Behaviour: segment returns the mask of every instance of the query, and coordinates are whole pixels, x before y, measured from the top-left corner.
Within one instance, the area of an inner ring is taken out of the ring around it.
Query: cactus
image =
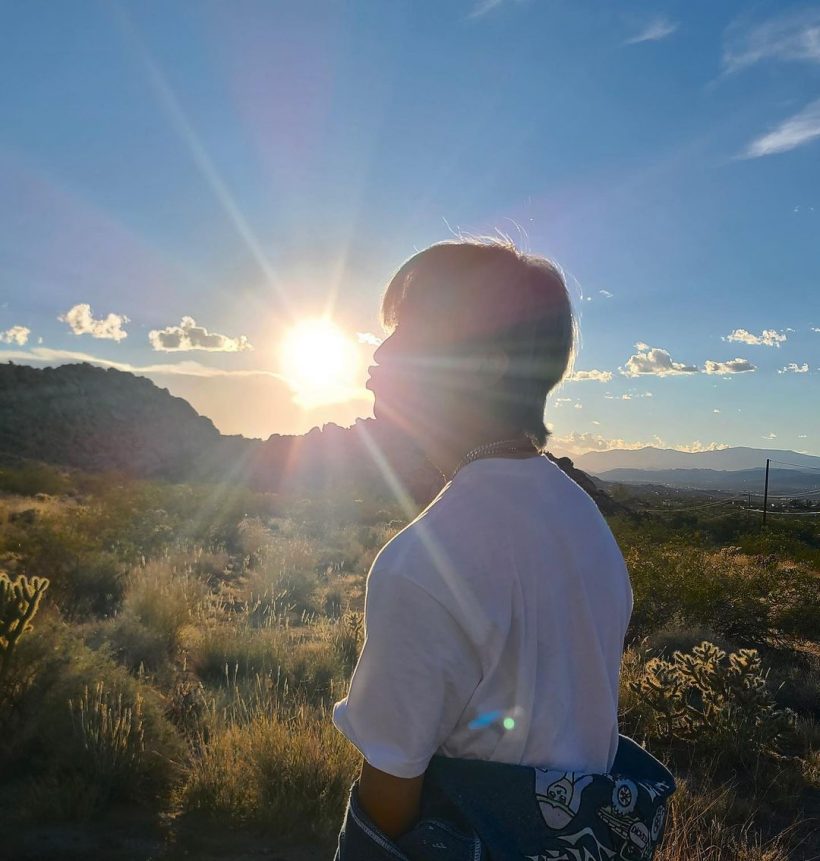
[[[24,574],[12,581],[5,572],[0,571],[0,684],[5,680],[14,650],[21,636],[32,629],[31,621],[36,613],[43,595],[49,585],[48,578],[32,577],[30,581]]]
[[[796,715],[790,710],[778,708],[769,688],[758,651],[751,649],[741,649],[728,655],[712,642],[704,641],[687,653],[675,651],[670,662],[656,657],[648,661],[640,678],[629,683],[631,688],[655,713],[659,734],[669,741],[676,739],[702,742],[707,735],[719,743],[739,738],[749,751],[775,751],[794,728]]]

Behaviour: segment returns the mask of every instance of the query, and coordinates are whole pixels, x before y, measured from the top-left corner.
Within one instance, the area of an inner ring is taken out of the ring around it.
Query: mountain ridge
[[[804,454],[790,450],[760,449],[741,446],[697,452],[689,452],[648,446],[640,449],[611,449],[604,451],[593,451],[578,455],[574,459],[578,467],[594,475],[613,469],[665,470],[672,469],[709,469],[729,471],[763,468],[767,458],[777,462],[778,468],[790,463],[791,468],[804,469],[820,469],[820,457]]]
[[[417,505],[430,501],[444,484],[444,476],[417,450],[376,419],[359,419],[348,429],[329,422],[302,435],[271,434],[266,440],[221,434],[210,419],[201,415],[183,398],[177,397],[147,378],[113,368],[101,368],[86,362],[42,368],[0,362],[0,453],[92,471],[116,470],[131,476],[176,481],[241,482],[257,490],[280,493],[344,492],[357,496],[365,493],[394,499],[396,481]],[[551,457],[608,513],[620,507],[583,472],[575,468],[570,458]]]

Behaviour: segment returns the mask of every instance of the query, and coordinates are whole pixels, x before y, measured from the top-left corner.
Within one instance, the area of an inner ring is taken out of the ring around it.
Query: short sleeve
[[[425,771],[431,758],[456,726],[481,678],[480,660],[466,634],[446,608],[423,588],[405,577],[386,570],[373,569],[368,577],[365,605],[365,637],[363,647],[351,679],[347,697],[333,706],[333,724],[359,749],[367,762],[376,768],[398,777],[416,777]]]

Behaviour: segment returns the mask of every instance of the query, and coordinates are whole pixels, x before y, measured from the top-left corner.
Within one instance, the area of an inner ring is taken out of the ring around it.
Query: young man
[[[391,333],[377,350],[368,386],[374,393],[376,419],[393,424],[436,465],[448,482],[435,500],[381,550],[368,575],[365,608],[365,641],[346,698],[334,705],[333,723],[363,754],[357,799],[370,821],[391,840],[407,833],[418,820],[425,773],[433,755],[603,773],[613,765],[619,738],[617,716],[619,667],[633,597],[624,561],[608,526],[589,496],[541,452],[548,438],[543,419],[546,395],[565,375],[574,350],[575,323],[564,279],[554,264],[501,242],[448,242],[432,246],[409,259],[392,278],[382,301],[383,322]]]

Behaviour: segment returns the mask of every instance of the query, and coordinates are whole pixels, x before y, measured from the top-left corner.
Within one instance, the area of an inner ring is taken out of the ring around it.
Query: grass
[[[15,474],[9,466],[0,475],[0,568],[12,578],[23,573],[47,576],[51,583],[30,631],[19,642],[0,701],[0,827],[23,829],[29,823],[97,820],[122,803],[167,820],[194,818],[296,839],[331,850],[360,758],[358,752],[331,726],[330,707],[343,696],[361,646],[365,575],[376,553],[401,525],[399,512],[382,502],[280,498],[233,488],[162,484],[36,468]],[[621,727],[673,768],[681,784],[672,804],[660,861],[776,861],[820,857],[816,839],[820,792],[820,650],[815,623],[820,614],[816,537],[776,523],[768,535],[745,519],[687,517],[679,524],[618,516],[611,522],[630,566],[635,606],[622,668]],[[724,653],[695,650],[706,640]]]

